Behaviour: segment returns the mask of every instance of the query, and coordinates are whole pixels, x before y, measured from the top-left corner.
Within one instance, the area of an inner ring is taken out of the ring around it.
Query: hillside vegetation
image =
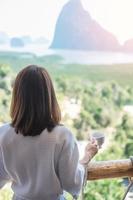
[[[0,55],[0,123],[5,123],[10,121],[9,111],[12,87],[11,86],[11,82],[15,77],[17,72],[28,64],[37,64],[47,68],[53,79],[57,95],[62,111],[62,122],[71,128],[77,139],[81,140],[88,139],[89,134],[94,130],[98,130],[104,132],[106,137],[106,144],[102,152],[102,149],[95,158],[97,160],[106,160],[127,158],[132,154],[133,150],[132,139],[133,120],[132,115],[125,111],[125,106],[133,105],[133,64],[123,65],[102,65],[98,66],[94,65],[88,65],[64,64],[63,58],[58,55],[38,57],[33,54],[19,53],[9,53],[1,52]],[[96,200],[121,200],[125,189],[121,180],[106,180],[91,182],[88,183],[85,192],[85,200]],[[6,187],[6,189],[0,192],[0,200],[8,200],[11,194]]]

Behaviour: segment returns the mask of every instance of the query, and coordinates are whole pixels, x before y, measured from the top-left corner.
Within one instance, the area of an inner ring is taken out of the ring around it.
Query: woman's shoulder
[[[3,138],[7,137],[13,128],[11,127],[10,123],[5,123],[7,124],[0,125],[0,142]]]
[[[62,141],[62,140],[65,141],[70,141],[75,140],[75,138],[71,130],[67,127],[63,125],[59,125],[55,127],[54,130],[53,130],[59,140]]]
[[[72,135],[72,133],[70,129],[64,125],[59,125],[55,127],[53,131],[58,134],[64,135],[65,136]]]
[[[9,123],[5,123],[5,124],[0,125],[0,134],[7,132],[9,129],[10,128],[11,128],[10,124]]]

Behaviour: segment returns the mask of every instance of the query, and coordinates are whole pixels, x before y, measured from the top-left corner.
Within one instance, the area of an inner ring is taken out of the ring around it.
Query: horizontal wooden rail
[[[96,180],[110,178],[120,178],[129,177],[133,177],[133,165],[130,159],[124,159],[122,160],[118,160],[104,161],[90,162],[90,164],[88,166],[88,173],[87,180]]]

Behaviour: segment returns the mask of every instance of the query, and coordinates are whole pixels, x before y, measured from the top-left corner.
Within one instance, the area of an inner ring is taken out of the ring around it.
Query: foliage
[[[11,94],[11,81],[17,71],[23,67],[30,63],[38,64],[46,67],[52,76],[61,107],[65,113],[62,121],[72,129],[78,139],[88,139],[88,135],[94,130],[105,131],[107,143],[105,150],[97,155],[94,159],[99,160],[108,160],[129,157],[133,153],[132,141],[133,117],[124,111],[124,105],[133,105],[133,80],[131,76],[132,69],[132,65],[127,65],[125,70],[125,65],[97,66],[68,65],[63,63],[63,59],[61,57],[57,56],[38,57],[33,54],[17,53],[10,53],[8,55],[4,52],[0,54],[0,63],[5,63],[0,65],[0,122],[4,123],[10,120],[9,113]],[[113,200],[115,199],[120,200],[124,192],[121,180],[104,180],[102,181],[96,181],[88,183],[85,190],[85,199],[96,200]],[[10,199],[11,195],[7,188],[0,192],[0,200],[6,200]],[[69,108],[65,109],[64,102],[67,102],[70,107],[71,114],[77,110],[71,110],[72,105],[77,106],[78,111],[76,116],[72,118],[70,113],[68,112]],[[12,68],[10,68],[8,64],[10,64]]]
[[[115,200],[113,199],[121,200],[124,195],[124,188],[121,187],[121,183],[122,184],[120,180],[100,180],[102,181],[97,181],[93,182],[93,184],[90,183],[92,182],[88,182],[85,190],[85,196],[84,194],[85,200],[88,200],[88,198],[92,200]]]
[[[0,191],[0,200],[11,200],[13,195],[12,191],[11,190],[9,185],[8,185]]]
[[[10,117],[9,119],[9,107],[11,95],[11,75],[12,77],[11,68],[9,66],[5,65],[0,65],[0,114],[1,112],[0,118],[0,122],[5,122],[9,121]]]

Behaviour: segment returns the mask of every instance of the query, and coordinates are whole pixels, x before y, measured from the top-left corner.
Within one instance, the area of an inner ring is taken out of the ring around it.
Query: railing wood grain
[[[87,180],[96,180],[110,178],[120,178],[129,177],[133,177],[133,167],[132,163],[130,159],[124,159],[122,160],[118,160],[104,161],[90,162],[88,166],[88,173]]]

